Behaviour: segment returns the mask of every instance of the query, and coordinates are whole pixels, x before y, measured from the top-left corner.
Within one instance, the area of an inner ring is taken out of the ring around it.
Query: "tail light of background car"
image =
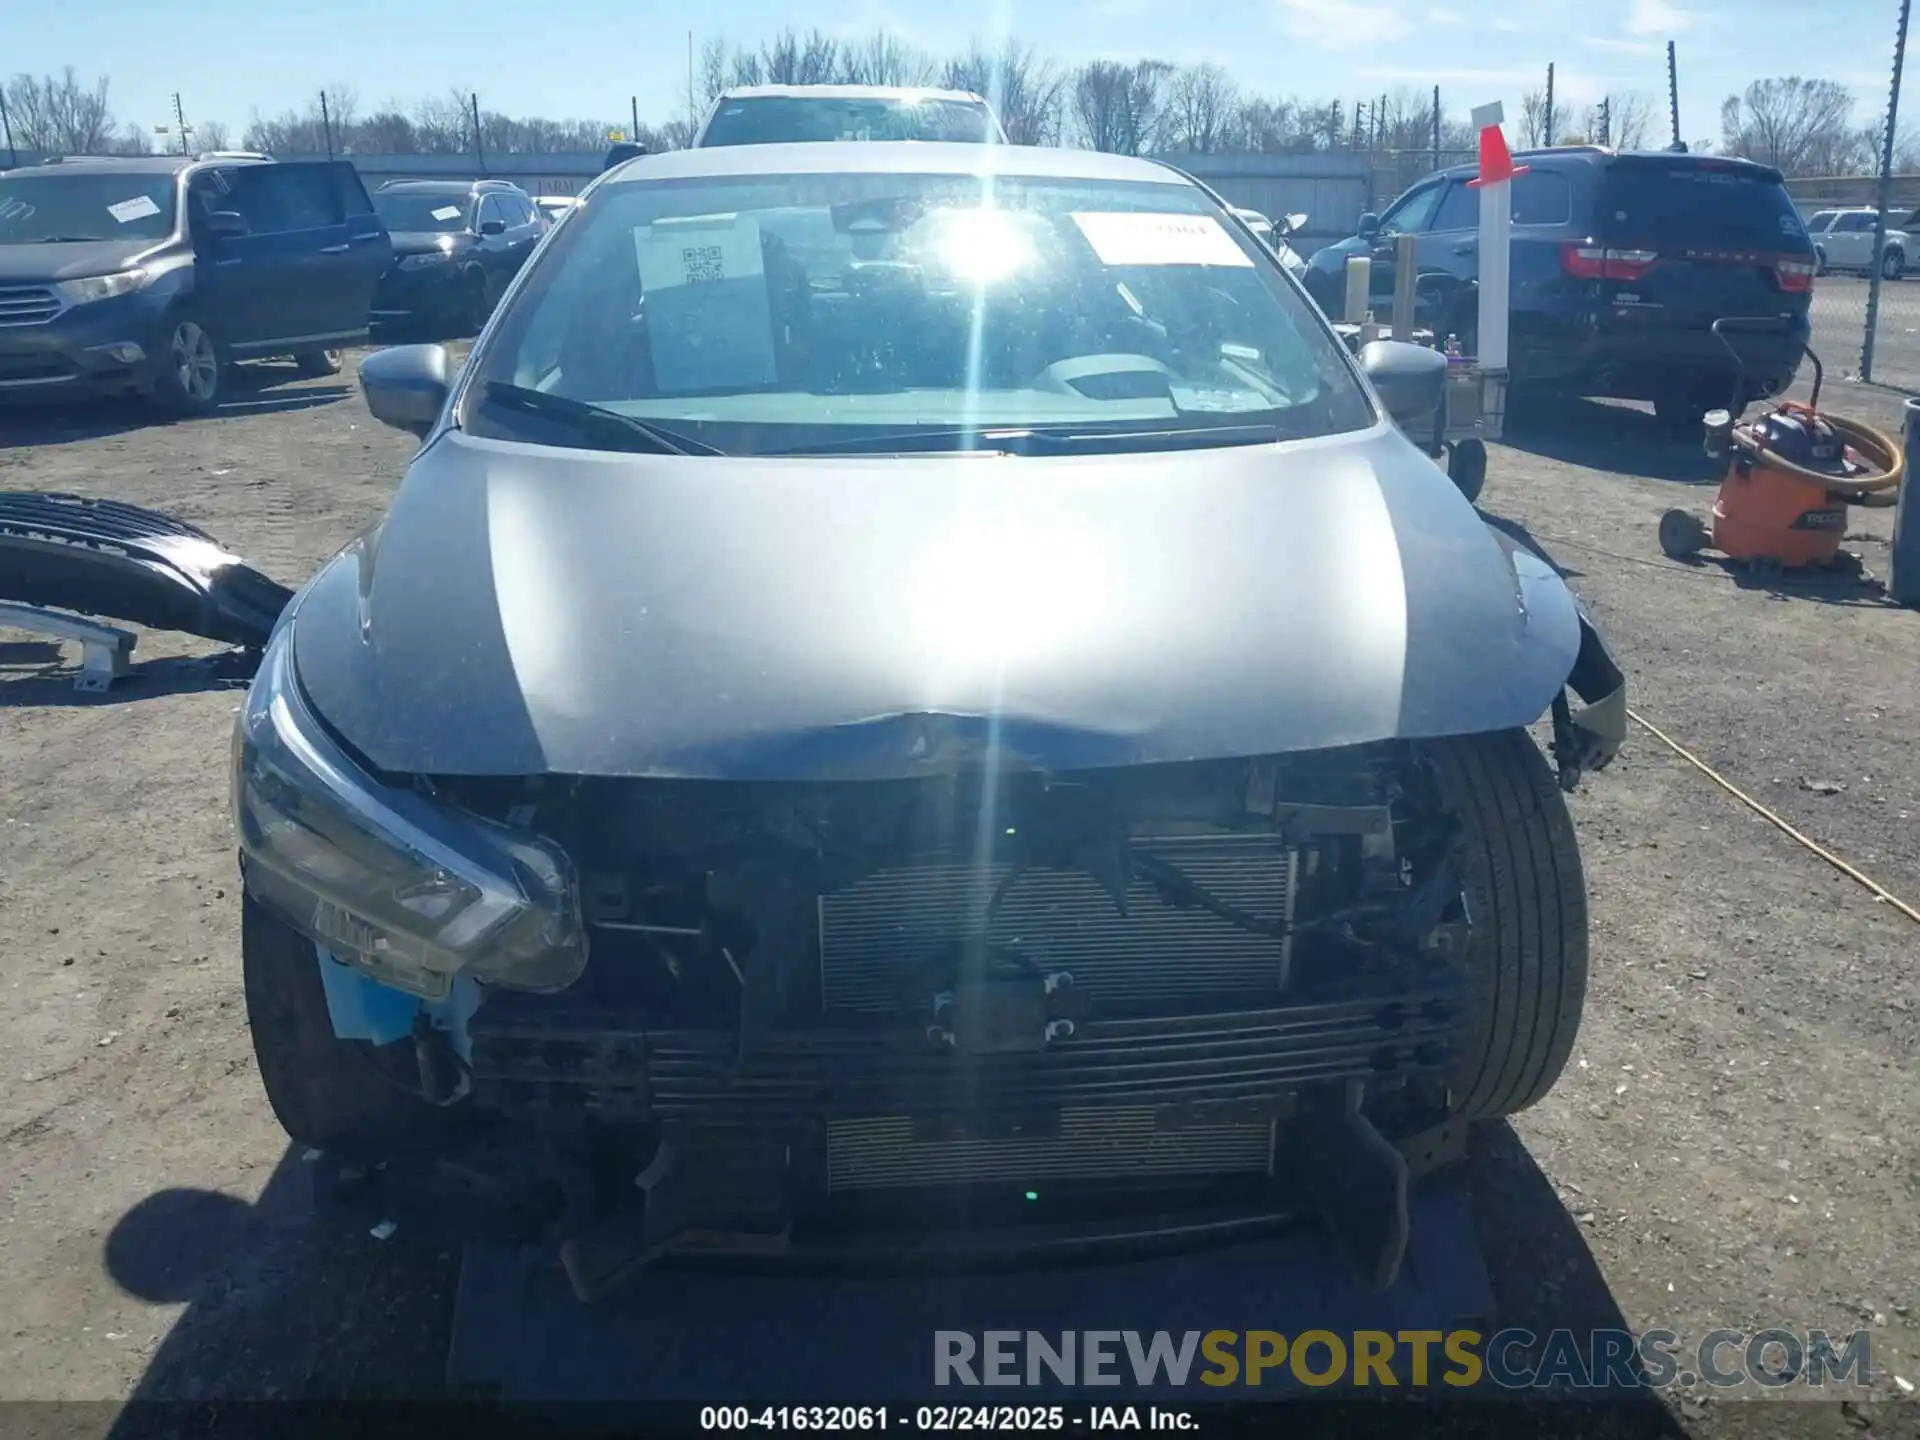
[[[1561,256],[1563,270],[1574,278],[1630,281],[1640,279],[1660,261],[1659,253],[1653,250],[1614,248],[1576,244],[1562,245]]]
[[[1775,273],[1781,290],[1786,293],[1808,293],[1812,292],[1817,266],[1812,260],[1783,259],[1776,262]]]

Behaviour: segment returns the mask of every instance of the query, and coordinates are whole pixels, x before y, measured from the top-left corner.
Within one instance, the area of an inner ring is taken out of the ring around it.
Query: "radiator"
[[[1286,983],[1291,940],[1254,934],[1198,909],[1169,909],[1147,881],[1136,878],[1128,890],[1129,914],[1121,915],[1107,891],[1083,872],[1030,870],[1019,877],[1000,905],[986,937],[1074,975],[1075,986],[1093,1005],[1174,1002],[1202,995],[1272,998]],[[898,1008],[900,968],[965,934],[977,933],[994,891],[1009,871],[1005,862],[980,866],[954,857],[938,856],[876,873],[819,901],[821,988],[825,1009],[873,1013]],[[1136,842],[1135,848],[1157,856],[1224,901],[1267,921],[1291,920],[1299,857],[1274,835],[1163,837]]]

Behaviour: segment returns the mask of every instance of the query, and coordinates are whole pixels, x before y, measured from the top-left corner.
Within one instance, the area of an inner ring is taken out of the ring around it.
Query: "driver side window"
[[[1380,226],[1381,235],[1418,232],[1426,228],[1439,202],[1443,187],[1442,183],[1432,183],[1407,194],[1383,215]]]

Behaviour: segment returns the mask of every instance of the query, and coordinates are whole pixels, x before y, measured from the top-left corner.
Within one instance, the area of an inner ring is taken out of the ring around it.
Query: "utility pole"
[[[1550,62],[1547,69],[1543,122],[1543,145],[1551,148],[1556,141],[1554,118],[1554,100],[1555,66]]]
[[[9,154],[9,168],[17,168],[19,163],[17,150],[15,145],[3,89],[0,89],[0,132],[4,132],[4,138]]]
[[[1678,105],[1677,78],[1677,56],[1676,43],[1669,40],[1667,48],[1671,138],[1671,146],[1677,151],[1683,148]],[[1903,2],[1901,27],[1904,35],[1905,17],[1905,6]]]
[[[1881,147],[1874,245],[1860,375],[1861,380],[1871,383],[1883,267],[1879,259],[1884,253],[1889,210],[1892,199],[1892,177],[1898,107],[1911,0],[1901,0],[1889,98]]]
[[[1357,153],[1361,148],[1364,136],[1366,101],[1356,102],[1353,114],[1353,129],[1350,146]]]
[[[173,111],[180,139],[181,153],[184,155],[189,153],[188,141],[189,127],[185,121],[181,96],[178,92],[174,92],[172,96]]]
[[[326,152],[329,160],[334,159],[334,149],[329,107],[326,92],[322,90],[319,96]]]
[[[473,130],[474,151],[478,173],[484,177],[487,173],[482,137],[481,118],[477,98],[477,92],[470,92],[470,111]]]
[[[1431,131],[1432,169],[1437,172],[1440,168],[1440,156],[1442,132],[1441,99],[1440,88],[1437,84],[1433,91],[1433,100],[1431,120]]]
[[[631,124],[631,129],[628,137],[630,141],[638,139],[640,127],[637,104],[637,95],[630,96]]]
[[[688,33],[687,48],[687,85],[689,128],[689,141],[693,130],[698,123],[698,113],[696,109],[694,76],[695,72],[694,51],[694,32],[690,29]]]
[[[1610,97],[1603,97],[1599,104],[1600,134],[1598,138],[1598,143],[1603,146],[1611,145],[1610,126]]]
[[[1386,122],[1387,98],[1384,93],[1374,111],[1374,127],[1375,143],[1374,147],[1376,151],[1384,150],[1389,139]]]

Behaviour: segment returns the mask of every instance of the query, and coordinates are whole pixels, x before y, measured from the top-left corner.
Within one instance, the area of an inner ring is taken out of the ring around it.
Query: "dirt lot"
[[[69,685],[76,656],[0,631],[0,977],[9,989],[0,1035],[0,1399],[423,1394],[438,1384],[455,1258],[316,1217],[301,1155],[289,1151],[258,1090],[239,997],[234,864],[225,803],[229,726],[240,695],[193,658],[207,649],[165,634],[140,637],[140,675],[106,698],[78,697]],[[1920,1382],[1920,975],[1910,963],[1920,929],[1785,837],[1637,728],[1620,762],[1574,797],[1593,896],[1595,976],[1576,1062],[1546,1104],[1484,1141],[1470,1171],[1506,1318],[1517,1324],[1666,1326],[1695,1340],[1712,1328],[1870,1329],[1876,1394],[1854,1410],[1799,1404],[1766,1416],[1784,1434],[1905,1432],[1895,1374]],[[1920,616],[1889,607],[1868,584],[1754,588],[1715,564],[1681,568],[1659,556],[1653,526],[1665,506],[1709,504],[1705,460],[1654,436],[1649,416],[1630,408],[1577,403],[1540,416],[1493,459],[1485,507],[1525,527],[1586,596],[1631,674],[1635,708],[1766,804],[1909,900],[1920,900]],[[268,572],[294,582],[379,511],[409,454],[409,441],[370,422],[345,377],[306,383],[263,371],[264,385],[210,420],[158,427],[112,413],[0,426],[0,489],[64,489],[166,508],[203,525]],[[1694,1434],[1747,1433],[1762,1417],[1755,1405],[1669,1397],[1672,1417]],[[1870,572],[1884,572],[1889,512],[1864,513],[1855,545]],[[1891,425],[1894,403],[1853,389],[1848,404]],[[1660,1412],[1648,1406],[1630,1425],[1654,1434]]]

